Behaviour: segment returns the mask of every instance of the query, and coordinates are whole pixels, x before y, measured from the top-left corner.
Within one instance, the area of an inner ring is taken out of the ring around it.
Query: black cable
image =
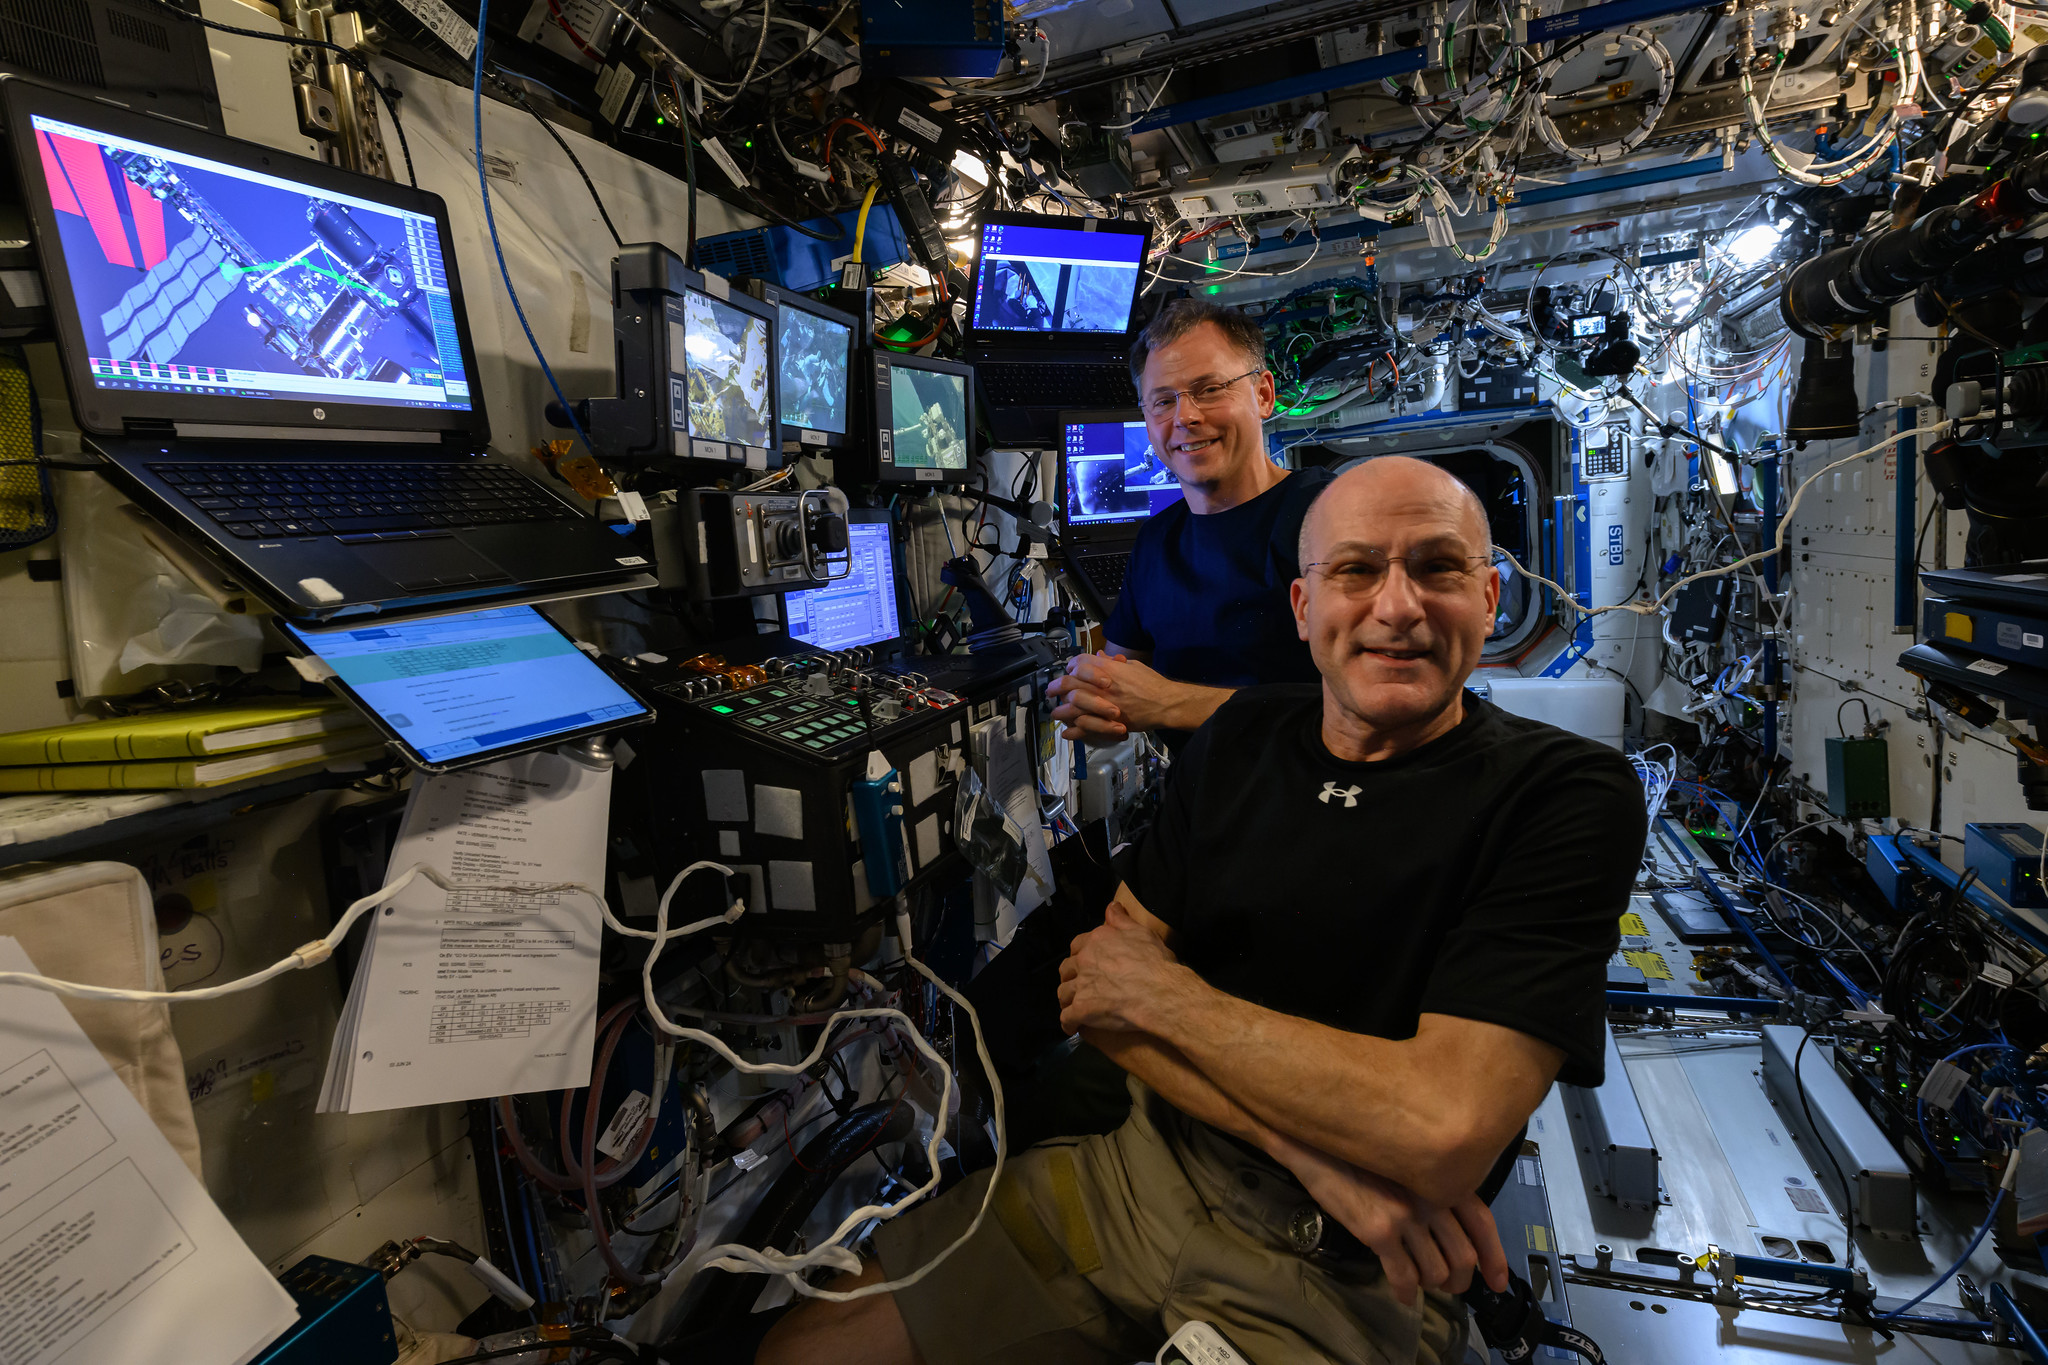
[[[1867,701],[1858,696],[1852,696],[1844,699],[1838,707],[1837,716],[1838,730],[1842,737],[1846,737],[1846,730],[1841,717],[1848,704],[1854,703],[1859,705],[1862,709],[1864,717],[1864,725],[1867,731],[1871,726],[1872,720]]]
[[[693,134],[689,118],[688,99],[679,82],[671,75],[668,79],[677,99],[678,119],[682,135],[685,165],[685,176],[688,193],[684,261],[687,268],[695,269],[698,225],[698,194]]]
[[[623,240],[588,172],[559,132],[527,99],[523,93],[506,81],[498,79],[499,88],[509,94],[511,99],[534,118],[563,152],[582,179],[597,211],[617,246],[624,246]]]
[[[1806,1118],[1809,1140],[1821,1149],[1843,1190],[1843,1217],[1846,1244],[1845,1268],[1851,1270],[1855,1268],[1856,1246],[1854,1239],[1854,1221],[1855,1201],[1852,1187],[1828,1143],[1822,1139],[1811,1109],[1810,1102],[1800,1069],[1800,1063],[1804,1050],[1812,1040],[1811,1032],[1801,1024],[1802,1040],[1795,1052],[1793,1071],[1794,1084]]]
[[[363,75],[384,104],[400,144],[409,182],[417,189],[416,175],[393,95],[371,70],[366,56],[360,50],[345,48],[328,40],[316,39],[293,33],[273,33],[226,24],[186,10],[168,0],[152,0],[158,7],[183,20],[196,23],[208,29],[239,36],[332,52]]]
[[[644,1357],[636,1347],[608,1333],[592,1333],[581,1337],[572,1336],[565,1340],[553,1340],[499,1348],[450,1359],[443,1365],[464,1365],[514,1356],[541,1353],[565,1349],[573,1349],[585,1351],[584,1362],[600,1359],[640,1362]]]

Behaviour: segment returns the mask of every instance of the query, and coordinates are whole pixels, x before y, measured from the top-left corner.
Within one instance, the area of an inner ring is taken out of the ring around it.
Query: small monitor
[[[664,465],[676,460],[723,466],[738,474],[782,465],[783,455],[776,361],[777,308],[731,287],[724,278],[687,268],[680,257],[655,242],[623,246],[613,265],[613,343],[617,396],[588,399],[588,434],[608,463],[625,466]]]
[[[852,566],[847,576],[821,588],[789,592],[784,596],[787,631],[792,638],[819,649],[835,652],[897,640],[902,634],[896,579],[892,521],[887,509],[855,509],[847,515]]]
[[[876,349],[872,354],[873,398],[877,479],[884,482],[967,483],[974,427],[972,369],[964,364]]]
[[[763,451],[779,448],[779,424],[771,379],[774,325],[770,320],[701,289],[688,288],[671,305],[671,402],[681,404],[694,457],[697,442]],[[680,346],[673,334],[680,321]]]
[[[1069,414],[1065,422],[1061,459],[1064,524],[1070,528],[1140,522],[1180,500],[1184,494],[1178,481],[1154,453],[1145,423],[1134,415],[1125,417]]]
[[[137,422],[309,427],[341,434],[360,429],[465,432],[479,450],[487,437],[445,203],[430,193],[9,79],[4,82],[5,115],[77,415],[85,430],[118,434]]]
[[[1138,297],[1149,235],[1146,224],[1117,219],[1094,219],[994,212],[982,220],[971,297],[971,328],[974,332],[1063,336],[1117,336],[1129,332]]]
[[[819,303],[802,294],[760,280],[749,284],[750,292],[776,309],[776,344],[779,400],[780,440],[804,448],[844,446],[853,428],[850,382],[860,323],[854,316]]]
[[[1597,338],[1605,335],[1608,324],[1608,318],[1606,314],[1595,313],[1575,316],[1572,320],[1572,335],[1573,339]]]
[[[291,638],[334,671],[333,685],[357,705],[415,766],[431,772],[470,766],[647,720],[652,713],[532,606],[515,606],[371,627],[317,632],[278,622]]]

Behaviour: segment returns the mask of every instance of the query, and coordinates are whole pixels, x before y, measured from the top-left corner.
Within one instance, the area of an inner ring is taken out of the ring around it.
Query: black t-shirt
[[[1603,1076],[1606,971],[1644,844],[1647,819],[1642,785],[1623,755],[1603,745],[1509,713],[1466,693],[1464,718],[1453,731],[1406,754],[1367,764],[1336,760],[1322,743],[1320,689],[1293,685],[1241,690],[1201,728],[1174,765],[1155,825],[1124,863],[1124,876],[1146,909],[1176,931],[1175,949],[1212,987],[1268,1008],[1345,1030],[1397,1040],[1413,1037],[1423,1012],[1455,1016],[1514,1028],[1564,1050],[1564,1082],[1597,1087]]]
[[[1151,667],[1173,680],[1225,687],[1317,680],[1318,674],[1306,644],[1297,636],[1288,587],[1298,575],[1298,537],[1307,505],[1332,476],[1324,468],[1298,470],[1251,500],[1222,512],[1196,516],[1182,500],[1150,518],[1142,527],[1131,554],[1119,600],[1103,630],[1108,642],[1151,653]]]

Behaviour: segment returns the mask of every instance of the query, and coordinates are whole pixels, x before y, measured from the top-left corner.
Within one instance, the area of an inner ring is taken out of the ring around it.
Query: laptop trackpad
[[[366,564],[402,587],[414,591],[508,581],[510,577],[486,559],[450,535],[436,538],[395,540],[350,547]]]

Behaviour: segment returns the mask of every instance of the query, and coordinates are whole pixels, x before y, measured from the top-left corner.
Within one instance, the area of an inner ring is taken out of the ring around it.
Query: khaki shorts
[[[1417,1307],[1394,1299],[1375,1260],[1333,1265],[1303,1258],[1289,1248],[1286,1222],[1308,1196],[1277,1168],[1187,1119],[1135,1080],[1130,1119],[1113,1134],[1044,1142],[1007,1161],[989,1216],[972,1241],[895,1299],[926,1365],[1122,1365],[1151,1360],[1166,1337],[1190,1320],[1219,1326],[1253,1365],[1449,1365],[1463,1358],[1465,1311],[1452,1297],[1428,1293]],[[986,1171],[881,1229],[874,1237],[883,1269],[892,1280],[921,1267],[963,1233],[980,1204],[989,1178]]]

